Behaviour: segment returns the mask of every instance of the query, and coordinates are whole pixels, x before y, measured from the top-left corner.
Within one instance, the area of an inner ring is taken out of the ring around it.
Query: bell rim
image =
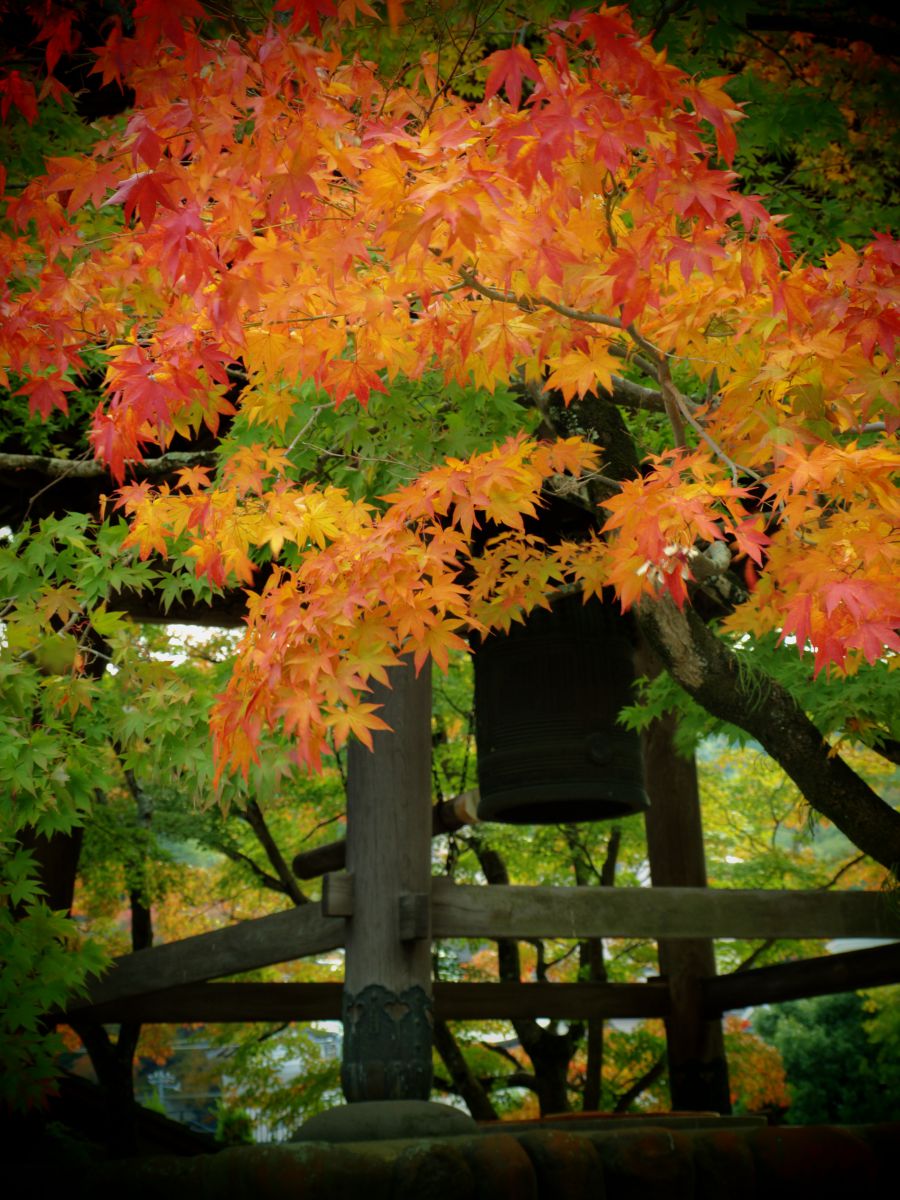
[[[585,823],[616,820],[646,812],[651,804],[645,789],[629,781],[618,788],[612,787],[599,792],[596,787],[573,785],[565,787],[565,796],[547,796],[547,787],[506,789],[482,796],[477,809],[478,820],[509,824],[536,825]]]

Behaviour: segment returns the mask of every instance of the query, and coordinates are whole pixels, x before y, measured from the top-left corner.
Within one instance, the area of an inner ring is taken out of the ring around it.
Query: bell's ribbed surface
[[[476,727],[480,797],[479,819],[519,824],[550,824],[615,819],[646,808],[640,737],[615,723],[619,710],[632,701],[633,661],[627,623],[615,604],[593,598],[585,605],[579,595],[562,598],[549,610],[537,609],[507,634],[490,634],[474,652]]]

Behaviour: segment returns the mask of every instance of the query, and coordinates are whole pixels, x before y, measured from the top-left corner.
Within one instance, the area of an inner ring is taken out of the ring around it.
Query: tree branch
[[[501,1087],[520,1087],[525,1088],[537,1093],[538,1091],[536,1077],[525,1072],[519,1071],[505,1077],[495,1077],[493,1081],[494,1086]]]
[[[675,680],[711,714],[738,726],[753,736],[792,779],[810,805],[839,828],[858,848],[897,875],[900,864],[900,814],[877,795],[831,748],[791,694],[773,678],[753,668],[718,638],[692,609],[679,610],[668,596],[644,600],[636,607],[640,628]]]
[[[469,1067],[447,1022],[437,1018],[434,1023],[434,1044],[451,1077],[453,1088],[465,1101],[473,1118],[480,1121],[493,1121],[498,1119],[498,1115],[485,1089]]]
[[[873,744],[870,748],[882,757],[896,765],[900,765],[900,741],[889,738],[883,738],[879,743]]]
[[[664,1074],[666,1067],[666,1057],[663,1055],[618,1098],[613,1111],[617,1113],[624,1113],[639,1095],[654,1083]]]
[[[249,868],[256,879],[262,886],[282,894],[286,894],[286,889],[280,880],[269,874],[255,862],[252,858],[236,848],[223,841],[216,841],[210,844],[217,850],[233,861]]]
[[[775,944],[776,938],[767,938],[761,942],[758,946],[737,965],[732,973],[739,973],[748,970],[758,961],[762,954],[772,947]]]
[[[506,291],[484,284],[471,273],[464,269],[459,272],[466,285],[486,298],[500,302],[512,304],[529,313],[533,312],[540,307],[545,307],[567,318],[605,326],[619,330],[624,330],[624,326],[619,318],[597,313],[575,309],[542,296],[518,296],[514,293]]]
[[[109,466],[93,459],[66,459],[49,456],[0,453],[0,471],[29,470],[51,478],[85,479],[110,476]],[[143,461],[128,460],[125,467],[138,478],[158,478],[187,467],[202,466],[215,467],[218,461],[218,455],[216,451],[172,452]]]
[[[841,16],[827,16],[823,18],[808,14],[747,13],[746,26],[748,31],[802,33],[809,33],[817,40],[827,41],[841,40],[866,42],[879,53],[896,54],[900,45],[900,38],[895,28],[845,18]]]
[[[308,903],[308,899],[299,887],[296,879],[282,855],[269,829],[264,816],[256,800],[251,798],[242,815],[254,832],[275,871],[284,891],[297,906]]]

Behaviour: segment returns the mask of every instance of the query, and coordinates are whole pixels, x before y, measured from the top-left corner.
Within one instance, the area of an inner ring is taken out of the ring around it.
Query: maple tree
[[[122,726],[97,677],[107,658],[128,663],[129,625],[116,612],[220,612],[223,591],[249,626],[212,714],[222,800],[242,800],[274,762],[317,765],[348,737],[380,727],[365,690],[407,651],[443,663],[471,629],[505,626],[561,588],[614,589],[670,672],[650,686],[648,703],[753,735],[795,780],[808,802],[887,868],[900,863],[900,817],[839,751],[856,740],[897,759],[896,384],[896,243],[842,225],[821,256],[795,258],[784,225],[729,169],[743,127],[738,81],[692,77],[669,62],[619,7],[554,20],[537,40],[495,36],[472,92],[454,72],[466,57],[420,45],[381,68],[369,62],[370,16],[364,3],[281,3],[260,27],[208,7],[139,2],[130,15],[82,37],[77,6],[35,8],[44,82],[13,65],[0,76],[0,110],[27,128],[49,122],[43,155],[20,153],[3,189],[1,362],[21,456],[3,467],[86,487],[85,513],[108,491],[106,523],[53,524],[54,502],[11,504],[4,609],[10,748],[2,769],[19,807],[4,816],[5,846],[29,819],[40,833],[76,828],[89,809],[92,764]],[[576,542],[541,537],[532,519],[554,492],[585,506],[595,527]],[[79,52],[79,84],[98,81],[119,100],[95,126],[73,119],[62,67]],[[96,463],[54,458],[60,428],[88,426]],[[4,851],[13,903],[33,901],[29,850]],[[193,753],[198,793],[213,785],[204,756]],[[140,672],[133,706],[148,704],[154,684]],[[737,162],[768,186],[759,153]],[[790,43],[789,61],[806,65],[803,44]]]
[[[743,195],[729,169],[741,115],[719,79],[692,80],[635,34],[626,10],[606,8],[555,22],[538,60],[519,44],[491,55],[483,102],[472,105],[445,89],[427,52],[414,79],[386,84],[362,58],[343,59],[334,36],[315,38],[323,18],[354,19],[358,6],[285,5],[285,20],[239,38],[204,37],[201,6],[136,8],[132,34],[114,22],[92,69],[136,91],[128,120],[84,155],[51,157],[45,172],[6,199],[4,353],[7,383],[43,416],[61,407],[95,352],[106,375],[90,438],[97,456],[123,485],[117,499],[142,557],[184,550],[211,585],[253,584],[256,548],[268,548],[272,568],[249,599],[247,631],[233,676],[212,716],[222,769],[246,768],[263,730],[281,722],[296,739],[297,760],[316,766],[328,742],[380,727],[364,689],[407,649],[442,662],[468,628],[503,627],[558,586],[614,587],[624,608],[634,608],[673,676],[714,713],[745,706],[733,639],[773,631],[813,654],[815,668],[850,674],[897,654],[895,382],[890,373],[896,327],[894,241],[880,233],[859,252],[843,244],[820,265],[793,257],[787,235],[758,197]],[[304,379],[338,405],[358,402],[439,365],[445,381],[494,388],[517,378],[526,395],[574,402],[590,393],[627,398],[616,371],[628,363],[654,382],[647,399],[670,418],[669,443],[621,482],[604,474],[603,447],[583,435],[538,442],[526,435],[419,475],[377,508],[293,475],[282,433],[294,399],[289,385]],[[885,863],[900,861],[900,819],[858,783],[810,727],[800,741],[816,748],[818,786],[767,730],[754,731],[819,806]],[[127,465],[239,410],[261,439],[224,462],[216,477],[192,467],[174,484],[126,483]],[[598,535],[552,547],[524,529],[546,486],[563,474],[606,513]],[[688,607],[690,582],[742,558],[747,585],[713,635]],[[504,531],[473,553],[472,528],[487,521]],[[799,731],[804,716],[781,691],[771,701]],[[235,397],[229,370],[244,378]],[[83,236],[85,213],[98,235]]]

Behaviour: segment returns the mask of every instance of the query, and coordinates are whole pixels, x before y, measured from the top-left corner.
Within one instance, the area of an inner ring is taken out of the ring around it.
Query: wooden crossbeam
[[[163,1023],[271,1021],[340,1019],[342,983],[198,983],[136,994],[125,994],[73,1011],[73,1016],[109,1023],[128,1021]],[[435,983],[434,988],[435,1012],[440,1018],[463,1020],[506,1019],[523,1016],[567,1019],[664,1017],[668,1012],[668,987],[663,979],[638,984],[476,983]],[[701,981],[704,1012],[710,1013],[900,982],[900,942],[882,946],[734,973]]]
[[[81,1007],[92,1006],[181,985],[196,983],[334,950],[344,945],[345,922],[339,918],[323,916],[318,905],[310,904],[119,957],[105,976],[91,985]]]
[[[144,1023],[164,1023],[338,1020],[341,1015],[342,983],[240,983],[194,984],[108,1002],[79,1012],[79,1017],[106,1023],[133,1021]],[[441,1019],[476,1020],[533,1017],[584,1019],[589,1017],[620,1018],[663,1017],[668,1011],[668,989],[662,981],[634,984],[480,983],[435,983],[434,988],[435,1014]]]
[[[705,1012],[714,1013],[757,1005],[838,993],[900,982],[900,942],[892,944],[738,972],[702,981],[702,1001]]]
[[[900,916],[887,895],[860,891],[828,892],[731,890],[703,888],[577,888],[505,886],[459,886],[435,878],[432,895],[432,934],[434,938],[455,937],[496,939],[500,937],[529,938],[641,937],[648,938],[779,938],[900,937]]]
[[[432,891],[431,928],[432,938],[643,937],[783,938],[900,937],[900,921],[895,908],[882,893],[717,890],[702,888],[600,888],[457,886],[435,878]],[[124,956],[90,990],[83,1007],[231,975],[336,949],[344,945],[345,923],[343,917],[323,915],[319,905],[311,904]],[[329,889],[332,896],[346,896],[345,877],[337,876]]]

